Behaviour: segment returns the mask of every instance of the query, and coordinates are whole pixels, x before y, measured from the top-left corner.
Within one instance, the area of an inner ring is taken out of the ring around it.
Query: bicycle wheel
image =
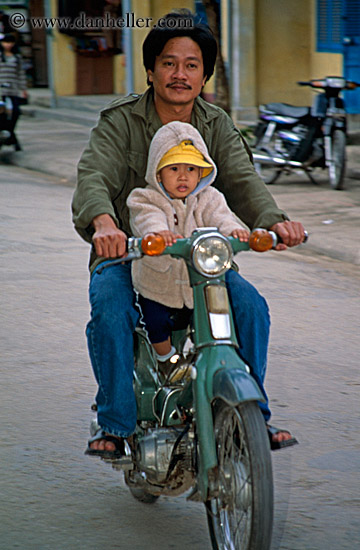
[[[339,129],[335,129],[332,135],[331,140],[332,155],[333,161],[328,168],[329,172],[329,178],[330,186],[334,189],[339,190],[343,189],[344,185],[344,181],[346,164],[346,136],[344,131]]]
[[[213,550],[265,550],[270,548],[273,518],[273,482],[269,443],[264,420],[257,404],[252,402],[233,407],[219,400],[214,411],[214,426],[217,448],[219,471],[219,496],[205,503],[211,541]]]

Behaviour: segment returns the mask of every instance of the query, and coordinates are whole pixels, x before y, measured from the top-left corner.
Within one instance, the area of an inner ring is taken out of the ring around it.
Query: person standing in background
[[[22,100],[27,98],[26,83],[26,76],[21,56],[18,52],[16,44],[16,38],[11,34],[5,34],[0,41],[0,85],[1,95],[3,99],[9,98],[12,105],[12,111],[8,129],[10,133],[10,137],[6,143],[8,145],[14,145],[15,151],[20,151],[21,147],[16,137],[15,130],[16,124],[21,113],[20,108],[20,104]]]

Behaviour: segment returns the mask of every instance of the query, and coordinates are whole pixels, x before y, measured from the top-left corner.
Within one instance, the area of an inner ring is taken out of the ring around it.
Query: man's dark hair
[[[217,44],[214,36],[208,25],[198,22],[195,15],[189,10],[185,9],[181,9],[167,14],[160,19],[156,25],[151,30],[144,41],[143,46],[143,63],[146,70],[154,71],[155,59],[160,54],[169,40],[176,37],[188,37],[197,43],[201,50],[202,54],[204,69],[204,75],[207,81],[213,75],[217,52]]]
[[[5,34],[0,40],[0,58],[2,62],[5,62],[5,56],[4,49],[2,43],[3,42],[12,43],[13,45],[11,48],[11,52],[18,57],[19,57],[18,51],[19,53],[19,51],[18,47],[16,43],[16,38],[11,34]]]
[[[16,39],[14,35],[9,33],[7,34],[5,34],[0,40],[9,43],[16,43]]]

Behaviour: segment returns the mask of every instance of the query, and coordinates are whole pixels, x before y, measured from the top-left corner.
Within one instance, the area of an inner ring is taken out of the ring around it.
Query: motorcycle
[[[346,164],[346,113],[344,100],[339,95],[344,90],[355,90],[360,84],[340,77],[329,76],[322,79],[316,79],[297,83],[302,86],[308,86],[317,91],[324,90],[314,98],[312,107],[302,107],[294,106],[283,103],[271,103],[259,106],[260,118],[255,130],[255,141],[253,153],[255,168],[267,184],[273,184],[284,173],[288,174],[295,170],[303,170],[307,175],[312,183],[317,183],[313,176],[314,168],[328,169],[329,182],[331,187],[338,190],[343,189]]]
[[[187,499],[205,503],[210,535],[213,550],[227,549],[238,550],[265,550],[270,547],[273,517],[273,482],[269,440],[265,422],[257,402],[263,400],[263,396],[248,367],[237,354],[238,347],[224,275],[232,266],[234,253],[251,249],[261,252],[273,248],[277,242],[276,234],[259,229],[252,232],[248,244],[221,234],[214,228],[201,228],[194,231],[191,237],[177,240],[172,246],[166,247],[162,237],[153,233],[143,238],[130,238],[128,244],[128,256],[98,268],[98,273],[117,263],[141,258],[145,254],[151,256],[166,254],[185,260],[194,296],[194,311],[190,325],[185,328],[179,326],[172,332],[172,342],[182,360],[166,375],[159,370],[155,354],[144,327],[136,327],[134,353],[134,386],[138,415],[136,430],[126,446],[126,456],[116,460],[102,459],[111,463],[113,468],[124,471],[125,481],[134,497],[144,503],[153,504],[161,495],[176,496],[191,490]],[[100,428],[95,419],[91,425],[91,435],[95,435]]]

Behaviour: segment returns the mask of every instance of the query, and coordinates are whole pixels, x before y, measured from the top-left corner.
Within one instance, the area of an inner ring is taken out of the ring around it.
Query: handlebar
[[[352,81],[346,80],[345,78],[336,76],[328,76],[321,79],[312,79],[308,81],[298,81],[297,84],[301,86],[308,86],[314,88],[322,88],[324,89],[329,88],[341,90],[344,89],[350,90],[355,89],[360,86],[360,83]]]
[[[128,242],[128,252],[126,256],[116,259],[110,263],[99,267],[96,272],[100,274],[106,267],[138,259],[145,255],[154,256],[158,256],[162,254],[167,254],[176,257],[185,257],[184,252],[184,247],[191,247],[194,241],[194,237],[178,239],[172,246],[166,247],[162,237],[155,234],[149,234],[143,238],[135,237],[129,237]],[[283,240],[275,232],[262,229],[254,229],[251,234],[248,242],[240,242],[237,238],[229,236],[227,238],[235,254],[239,252],[252,249],[258,252],[264,252],[275,248]],[[304,230],[304,235],[303,244],[308,240],[308,233]],[[215,234],[209,231],[208,234],[212,236]],[[215,228],[215,233],[219,234]]]

